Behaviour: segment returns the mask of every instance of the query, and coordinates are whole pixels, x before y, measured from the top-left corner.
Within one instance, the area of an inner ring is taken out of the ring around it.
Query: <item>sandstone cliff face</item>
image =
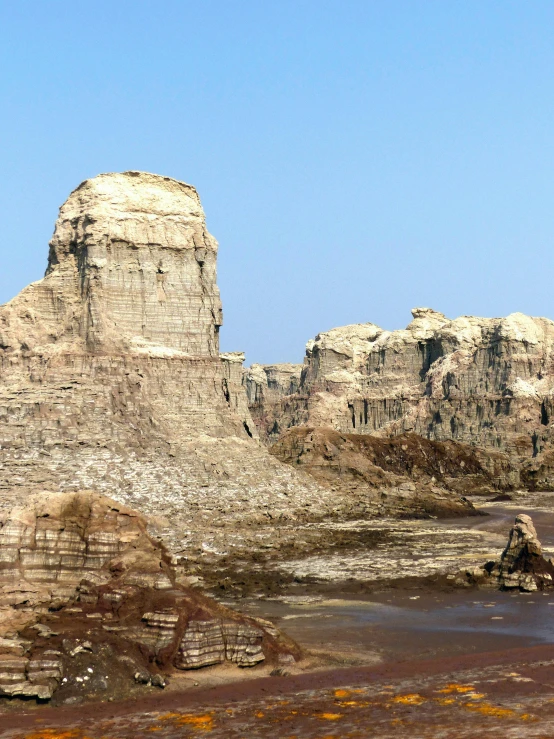
[[[242,353],[219,354],[218,334],[222,319],[216,276],[217,243],[208,233],[198,195],[192,186],[165,177],[139,172],[101,175],[80,185],[62,206],[51,243],[47,275],[0,308],[0,512],[23,502],[31,492],[94,489],[156,518],[154,525],[174,552],[204,563],[237,551],[252,551],[274,532],[276,524],[319,519],[328,515],[350,517],[359,514],[358,498],[337,491],[272,456],[259,440],[242,383]],[[257,404],[272,393],[277,405],[304,392],[298,366],[257,368],[263,389],[257,396],[257,380],[246,387]],[[257,531],[263,525],[273,527],[268,535]]]
[[[133,681],[163,687],[168,673],[228,662],[250,668],[268,658],[274,662],[294,662],[300,651],[268,623],[242,616],[178,582],[171,557],[163,545],[148,536],[146,517],[108,498],[87,491],[71,494],[42,494],[31,497],[27,506],[14,509],[0,523],[0,695],[49,699],[59,689],[62,701],[73,693],[101,694],[108,690],[112,696],[132,688]]]
[[[260,380],[263,368],[258,366],[245,372],[245,383],[249,391],[251,412],[265,440],[274,441],[286,428],[303,424],[332,428],[343,433],[392,435],[411,431],[437,441],[452,440],[506,452],[522,462],[538,456],[549,446],[554,406],[554,321],[514,314],[502,319],[466,317],[450,320],[442,314],[426,308],[413,310],[413,320],[405,330],[387,332],[370,323],[343,327],[320,334],[308,343],[298,391],[287,394],[267,390]]]
[[[321,500],[321,513],[331,506],[315,483],[274,460],[258,442],[242,385],[242,353],[219,354],[218,334],[222,319],[216,276],[217,241],[208,233],[198,194],[193,187],[166,177],[138,172],[101,175],[80,185],[62,206],[51,243],[47,274],[0,309],[0,511],[20,502],[32,491],[94,489],[111,494],[141,510],[161,516],[160,529],[177,548],[209,543],[214,520],[229,526],[268,522],[270,517],[291,516],[309,500]],[[289,502],[294,490],[298,508]]]
[[[47,355],[68,348],[74,351],[77,347],[91,351],[145,351],[149,349],[168,355],[175,349],[191,356],[218,357],[218,333],[222,320],[221,304],[216,283],[217,241],[208,233],[198,194],[190,185],[165,177],[137,172],[106,174],[84,182],[72,193],[60,210],[51,244],[45,279],[31,285],[2,310],[0,343],[5,350],[35,350]]]

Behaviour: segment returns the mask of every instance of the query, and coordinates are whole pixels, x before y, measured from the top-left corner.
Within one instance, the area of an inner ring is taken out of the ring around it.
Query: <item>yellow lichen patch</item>
[[[260,711],[259,711],[255,714],[256,718],[263,718],[265,716],[264,712]]]
[[[469,699],[472,700],[483,700],[486,696],[486,694],[480,693],[467,693],[464,697]]]
[[[427,699],[418,694],[414,693],[415,694],[409,694],[393,696],[391,700],[395,703],[406,705],[419,705],[426,701]]]
[[[368,701],[361,701],[351,700],[349,701],[340,701],[339,706],[342,707],[353,707],[351,706],[360,707],[366,707],[370,705],[372,705],[372,703]]]
[[[334,721],[341,719],[343,716],[343,714],[331,713],[324,712],[326,713],[316,714],[316,717],[323,720]]]
[[[516,716],[516,712],[514,710],[506,708],[502,708],[486,702],[478,704],[468,703],[463,704],[466,709],[477,712],[487,716],[498,718],[507,718]]]
[[[454,693],[467,693],[476,691],[474,685],[466,685],[454,683],[450,683],[444,688],[440,690],[436,691],[437,692],[445,694]]]

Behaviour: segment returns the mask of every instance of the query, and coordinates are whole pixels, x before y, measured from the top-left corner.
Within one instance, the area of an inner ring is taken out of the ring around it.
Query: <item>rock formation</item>
[[[271,453],[282,461],[307,472],[323,485],[329,485],[339,494],[348,495],[357,500],[362,515],[413,516],[442,516],[473,515],[476,511],[463,495],[468,494],[488,494],[511,488],[512,469],[499,454],[500,460],[475,448],[454,441],[436,442],[411,433],[390,437],[340,433],[329,428],[300,426],[288,429],[270,448]]]
[[[517,589],[527,592],[532,592],[554,586],[554,565],[551,559],[546,559],[543,555],[542,547],[530,516],[526,514],[518,514],[509,533],[507,544],[499,560],[488,562],[484,567],[465,572],[457,579],[460,584],[477,584],[483,586],[504,589]]]
[[[288,373],[279,373],[279,365],[269,367],[267,372],[259,364],[245,372],[244,380],[252,414],[263,438],[272,443],[288,428],[301,425],[332,428],[341,433],[391,435],[412,432],[435,441],[451,440],[503,453],[521,469],[523,484],[546,489],[554,483],[554,457],[551,440],[554,403],[554,322],[544,318],[533,318],[517,313],[502,319],[463,317],[452,320],[430,309],[420,308],[412,311],[413,320],[405,330],[389,332],[369,323],[342,327],[320,334],[306,345],[306,355],[297,390],[289,392]],[[274,382],[265,381],[270,373]]]
[[[151,516],[156,529],[174,552],[206,561],[237,551],[250,551],[260,544],[259,526],[320,519],[328,515],[348,517],[359,515],[358,492],[352,498],[273,457],[259,440],[242,384],[242,353],[219,354],[219,329],[223,321],[216,277],[217,244],[207,230],[198,194],[191,186],[166,177],[138,172],[100,175],[81,184],[62,206],[52,239],[46,276],[0,308],[0,512],[25,501],[32,492],[96,490]],[[265,387],[256,402],[261,404],[269,392],[293,399],[291,409],[303,391],[297,366],[251,369]],[[367,341],[367,329],[354,328],[350,343]],[[311,354],[323,368],[323,352],[314,346]],[[247,389],[257,393],[254,378]],[[309,382],[317,378],[314,365]],[[299,423],[304,411],[294,412]]]
[[[138,172],[100,175],[81,184],[62,206],[52,239],[46,276],[28,287],[0,310],[0,511],[22,502],[32,491],[93,489],[109,494],[142,511],[157,515],[161,529],[175,549],[208,546],[215,519],[219,526],[242,527],[305,513],[305,501],[317,501],[320,515],[333,506],[332,495],[270,456],[258,441],[242,386],[242,353],[219,354],[219,329],[223,320],[216,278],[217,243],[207,230],[198,194],[191,186],[166,177]]]
[[[128,689],[133,681],[163,686],[172,670],[192,669],[228,661],[247,668],[267,659],[293,662],[299,650],[268,623],[243,616],[178,583],[171,558],[165,547],[148,536],[145,516],[94,492],[33,495],[26,507],[13,509],[0,525],[0,695],[48,699],[59,689],[62,699],[84,690],[100,693]]]

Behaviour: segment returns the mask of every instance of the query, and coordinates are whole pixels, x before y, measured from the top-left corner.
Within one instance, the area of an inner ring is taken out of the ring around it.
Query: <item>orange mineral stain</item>
[[[324,712],[326,713],[318,714],[315,716],[323,720],[334,721],[341,719],[343,716],[343,714],[331,713]]]
[[[415,694],[398,695],[391,698],[392,702],[406,705],[419,705],[425,702],[427,700],[419,694],[413,693]]]
[[[499,718],[506,718],[513,717],[517,714],[512,709],[502,708],[485,702],[480,704],[467,703],[463,704],[465,708],[471,711],[478,712],[484,715]]]
[[[178,727],[187,725],[201,731],[211,731],[214,727],[214,723],[213,714],[183,714],[174,712],[170,712],[159,717],[158,721],[166,721],[171,722]]]
[[[467,693],[475,691],[475,687],[471,685],[465,685],[454,683],[449,683],[446,687],[442,689],[436,692],[447,694],[452,693]]]
[[[337,698],[346,698],[350,696],[351,692],[347,690],[341,689],[337,689],[335,690],[334,691],[334,696]]]

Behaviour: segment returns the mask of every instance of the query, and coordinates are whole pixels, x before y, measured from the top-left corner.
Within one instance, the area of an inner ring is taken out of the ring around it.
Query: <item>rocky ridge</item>
[[[402,434],[392,437],[340,433],[329,428],[300,426],[287,430],[270,448],[270,453],[284,462],[307,472],[322,485],[330,486],[340,495],[348,494],[358,499],[359,510],[365,515],[390,515],[423,517],[432,515],[443,517],[475,514],[475,510],[464,495],[488,495],[511,489],[517,474],[501,455],[485,454],[481,450],[453,441],[438,442],[429,440],[413,433]]]
[[[412,310],[413,320],[405,330],[386,331],[371,323],[341,327],[320,334],[306,345],[306,355],[296,390],[290,392],[289,373],[272,364],[270,373],[258,364],[245,371],[243,381],[248,395],[251,412],[262,437],[270,444],[289,428],[297,426],[326,427],[342,433],[388,436],[412,432],[434,441],[454,441],[505,454],[507,461],[516,465],[521,475],[520,484],[549,490],[554,482],[552,459],[552,422],[554,390],[554,322],[544,318],[533,318],[517,313],[501,319],[464,316],[453,320],[427,307]]]

